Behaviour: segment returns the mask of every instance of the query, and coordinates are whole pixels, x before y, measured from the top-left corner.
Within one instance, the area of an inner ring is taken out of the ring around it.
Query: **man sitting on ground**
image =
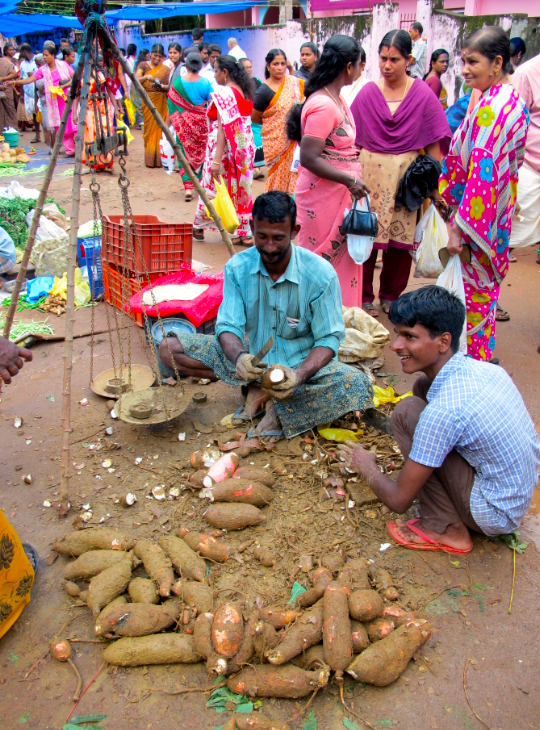
[[[460,335],[465,319],[465,308],[457,298],[438,286],[427,286],[403,295],[391,305],[389,317],[398,336],[391,347],[401,359],[403,373],[423,372],[413,385],[413,397],[406,398],[396,406],[391,419],[393,432],[405,460],[397,481],[393,481],[378,470],[374,454],[351,442],[342,447],[341,452],[350,468],[364,476],[377,497],[394,512],[405,513],[418,498],[420,518],[386,524],[389,534],[399,544],[412,549],[469,553],[473,546],[469,529],[491,536],[509,534],[516,530],[529,506],[538,477],[540,445],[532,420],[516,387],[507,373],[500,367],[468,358],[458,352]]]
[[[215,336],[183,335],[160,342],[159,356],[167,367],[173,368],[169,347],[180,375],[219,379],[230,385],[243,386],[247,402],[234,413],[238,422],[249,422],[263,415],[255,434],[265,441],[276,440],[284,435],[289,438],[319,425],[330,422],[349,411],[362,410],[371,405],[372,389],[366,376],[354,368],[337,361],[338,348],[345,335],[339,282],[333,266],[320,257],[291,243],[301,227],[296,224],[296,205],[288,195],[279,191],[272,191],[258,197],[254,204],[252,224],[255,246],[237,254],[225,265],[223,302],[218,313]],[[259,381],[267,364],[280,364],[286,378],[269,390],[263,390]],[[273,345],[261,364],[256,366],[252,361],[272,335]]]

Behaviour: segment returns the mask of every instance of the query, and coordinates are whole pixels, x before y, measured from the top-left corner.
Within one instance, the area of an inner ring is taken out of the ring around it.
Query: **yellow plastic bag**
[[[62,97],[66,102],[67,98],[64,89],[61,87],[59,87],[52,85],[48,87],[49,92],[51,93],[53,97],[58,96]]]
[[[318,427],[318,432],[325,440],[334,441],[338,443],[344,443],[349,440],[353,441],[357,441],[359,436],[363,435],[364,431],[362,430],[354,431],[347,429],[328,427],[324,428]]]
[[[216,191],[217,193],[213,203],[217,213],[221,219],[225,228],[230,234],[234,233],[240,224],[237,214],[222,177],[220,175],[221,183],[215,182]],[[207,208],[207,214],[210,216]]]
[[[42,123],[43,119],[42,116],[42,112],[40,111],[39,110],[36,114],[36,122],[38,123]]]
[[[408,392],[403,395],[399,396],[396,395],[392,386],[383,389],[376,385],[373,386],[374,393],[374,397],[373,399],[375,408],[378,408],[380,405],[388,403],[392,404],[396,404],[403,399],[413,395],[412,391]]]
[[[80,268],[75,268],[75,308],[79,307],[89,303],[91,299],[91,293],[89,283],[83,280]],[[53,287],[50,293],[53,296],[57,296],[67,300],[67,273],[64,273],[61,278],[55,277]]]
[[[136,118],[136,111],[134,105],[130,99],[125,98],[124,103],[128,117],[129,124],[132,126],[135,124]]]
[[[117,128],[120,129],[125,129],[126,131],[126,135],[127,143],[128,145],[132,142],[134,138],[130,131],[129,127],[127,127],[121,120],[117,120]]]

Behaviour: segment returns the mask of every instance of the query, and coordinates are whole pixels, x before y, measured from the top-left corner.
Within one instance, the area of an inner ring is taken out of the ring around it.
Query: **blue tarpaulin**
[[[233,2],[225,2],[225,0],[219,0],[215,2],[159,3],[125,7],[120,10],[106,12],[107,21],[126,20],[136,21],[151,20],[181,16],[227,13],[242,10],[247,10],[254,6],[262,4],[268,0],[253,0]]]
[[[76,17],[47,14],[40,14],[22,15],[8,13],[0,15],[0,31],[4,37],[11,37],[23,34],[51,30],[55,28],[62,28],[83,29],[79,21]]]

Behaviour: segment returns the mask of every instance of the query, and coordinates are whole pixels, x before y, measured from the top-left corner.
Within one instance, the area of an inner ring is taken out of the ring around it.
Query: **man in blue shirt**
[[[375,494],[394,512],[405,513],[418,498],[420,518],[386,524],[389,534],[399,544],[412,549],[467,553],[473,548],[469,529],[492,536],[512,533],[516,530],[529,506],[538,478],[540,443],[533,424],[518,390],[507,373],[498,366],[474,360],[458,352],[460,336],[465,319],[465,307],[455,296],[438,286],[427,286],[401,296],[390,308],[389,317],[398,335],[391,348],[401,357],[403,373],[423,372],[413,386],[413,397],[406,398],[395,407],[391,421],[394,435],[406,461],[397,479],[393,481],[379,471],[374,454],[349,441],[341,450],[349,466],[365,477]]]
[[[159,352],[162,362],[172,369],[171,353],[179,375],[220,379],[231,385],[247,386],[246,404],[235,413],[236,422],[250,422],[255,418],[263,416],[255,430],[257,436],[266,441],[288,438],[335,419],[349,411],[363,410],[371,405],[372,389],[368,379],[361,371],[337,361],[338,348],[345,335],[339,280],[332,266],[322,258],[305,249],[294,246],[292,242],[300,227],[296,222],[296,205],[288,195],[279,191],[272,191],[258,197],[254,204],[252,224],[255,246],[236,255],[225,265],[223,301],[218,314],[215,336],[186,335],[161,341]],[[286,378],[269,390],[263,390],[259,381],[268,364],[279,364]],[[253,358],[271,337],[274,342],[263,363],[254,366]]]

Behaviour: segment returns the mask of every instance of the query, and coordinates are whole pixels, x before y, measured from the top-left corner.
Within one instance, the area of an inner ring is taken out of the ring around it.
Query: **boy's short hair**
[[[451,349],[455,354],[459,349],[459,342],[465,320],[466,312],[464,305],[456,296],[445,289],[435,285],[429,285],[402,295],[390,305],[389,318],[393,325],[400,324],[412,327],[418,324],[427,329],[432,340],[446,332],[451,334]]]
[[[296,224],[297,210],[295,201],[286,193],[276,190],[272,190],[257,197],[253,205],[252,214],[254,220],[264,220],[273,223],[280,223],[285,222],[288,217],[291,222],[291,231]]]

